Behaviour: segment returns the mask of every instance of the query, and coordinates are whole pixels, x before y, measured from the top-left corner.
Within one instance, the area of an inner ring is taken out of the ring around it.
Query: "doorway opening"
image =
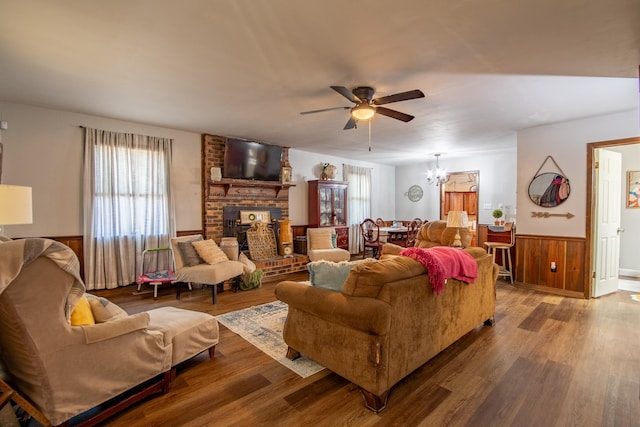
[[[598,189],[596,179],[596,150],[602,148],[608,148],[636,144],[640,144],[640,138],[628,138],[624,139],[598,142],[587,144],[587,195],[586,230],[585,234],[586,238],[585,263],[588,267],[585,271],[585,282],[590,285],[585,287],[585,297],[590,298],[595,296],[593,287],[596,277],[596,266],[602,262],[598,255],[594,249],[598,233],[597,218],[597,213]]]

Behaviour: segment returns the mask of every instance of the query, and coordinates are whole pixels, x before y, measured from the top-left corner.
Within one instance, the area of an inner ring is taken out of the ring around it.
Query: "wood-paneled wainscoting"
[[[532,289],[571,297],[588,298],[587,289],[588,283],[586,279],[585,254],[585,238],[550,236],[522,235],[518,234],[516,238],[516,264],[515,268],[516,274],[515,278],[517,285]],[[556,271],[552,273],[551,268],[552,261],[556,266]]]

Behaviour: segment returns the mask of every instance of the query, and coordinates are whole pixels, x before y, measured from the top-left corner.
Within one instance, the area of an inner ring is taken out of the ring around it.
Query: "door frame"
[[[640,137],[629,138],[606,141],[587,143],[587,160],[586,164],[587,174],[586,206],[585,255],[585,273],[584,282],[585,284],[584,297],[589,299],[593,297],[591,290],[594,271],[593,264],[595,254],[593,252],[594,224],[595,212],[596,190],[594,168],[595,168],[594,159],[595,149],[636,144],[640,144]]]
[[[470,170],[466,171],[446,172],[447,180],[448,181],[451,175],[466,175],[473,174],[477,177],[475,179],[476,189],[476,226],[477,228],[479,213],[479,187],[480,177],[479,179],[480,170]],[[441,220],[445,219],[444,204],[445,186],[446,183],[440,185],[440,215]]]

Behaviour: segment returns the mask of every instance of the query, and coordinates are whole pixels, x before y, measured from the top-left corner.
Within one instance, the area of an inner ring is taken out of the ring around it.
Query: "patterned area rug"
[[[321,371],[324,367],[310,360],[303,356],[293,361],[286,358],[287,347],[283,339],[283,328],[288,309],[286,304],[280,301],[269,303],[220,315],[216,317],[220,323],[249,342],[256,347],[280,363],[304,378]]]

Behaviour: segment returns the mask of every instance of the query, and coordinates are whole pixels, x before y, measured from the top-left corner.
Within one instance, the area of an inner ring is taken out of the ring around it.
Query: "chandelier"
[[[436,165],[435,169],[432,169],[427,172],[427,182],[431,184],[435,184],[437,186],[444,184],[447,180],[447,175],[446,170],[439,167],[439,158],[442,153],[437,153],[433,155],[436,157]]]

